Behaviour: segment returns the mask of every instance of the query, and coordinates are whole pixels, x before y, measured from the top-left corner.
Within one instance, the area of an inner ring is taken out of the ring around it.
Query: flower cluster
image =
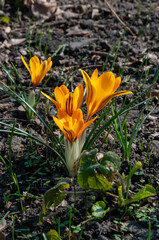
[[[89,121],[85,122],[83,118],[83,113],[81,109],[80,108],[83,98],[83,87],[82,85],[78,85],[73,93],[69,92],[68,88],[64,85],[63,85],[59,87],[56,87],[54,92],[55,98],[55,100],[53,99],[49,96],[44,93],[42,94],[44,95],[54,103],[57,109],[57,114],[58,118],[57,119],[54,115],[53,118],[54,120],[57,125],[62,131],[66,139],[68,139],[71,144],[77,139],[79,138],[82,133],[95,119],[95,118]]]
[[[98,70],[96,69],[90,78],[86,72],[82,70],[80,70],[83,76],[86,86],[87,94],[86,98],[87,112],[87,117],[85,122],[83,118],[83,113],[80,108],[83,98],[83,85],[78,85],[73,93],[69,92],[68,88],[64,85],[55,88],[54,94],[55,96],[55,100],[49,96],[47,94],[43,93],[46,97],[54,103],[57,109],[57,117],[53,116],[54,121],[64,134],[65,138],[65,154],[66,162],[70,176],[75,176],[77,169],[77,160],[80,154],[85,141],[85,130],[96,118],[91,119],[93,115],[102,109],[105,105],[109,103],[112,98],[117,96],[131,93],[131,91],[122,91],[116,92],[121,82],[121,78],[119,77],[115,78],[114,74],[111,72],[106,72],[98,77]]]

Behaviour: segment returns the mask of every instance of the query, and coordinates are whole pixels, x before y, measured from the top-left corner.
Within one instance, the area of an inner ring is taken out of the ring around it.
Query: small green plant
[[[36,97],[35,93],[35,89],[40,82],[42,81],[46,74],[49,70],[51,68],[52,64],[51,58],[49,58],[40,64],[40,59],[36,56],[35,56],[30,59],[30,69],[28,66],[23,57],[21,57],[24,64],[28,70],[31,76],[31,80],[33,85],[33,89],[31,91],[29,85],[29,93],[28,97],[27,94],[21,82],[21,80],[18,74],[16,67],[12,63],[12,67],[15,72],[20,86],[18,86],[18,85],[11,75],[4,66],[0,63],[0,65],[7,74],[9,77],[12,88],[9,87],[1,81],[2,88],[1,86],[0,88],[1,90],[7,93],[17,100],[23,107],[25,109],[28,119],[32,119],[34,114],[30,107],[28,107],[28,104],[34,109],[39,102],[40,94],[40,90]],[[50,77],[49,77],[42,87],[41,90],[45,87],[46,83],[49,81]],[[20,100],[23,99],[23,101]],[[17,91],[18,93],[15,92]]]
[[[150,142],[150,144],[148,146],[146,156],[146,162],[149,167],[150,163],[151,156],[153,152],[154,148],[152,147],[151,149],[152,142]]]
[[[121,120],[119,116],[116,118],[112,124],[114,129],[116,133],[117,138],[122,147],[124,153],[124,157],[129,160],[130,158],[131,148],[134,140],[139,130],[149,115],[155,110],[156,106],[145,116],[143,116],[144,111],[147,105],[145,105],[140,112],[138,116],[135,124],[132,130],[132,132],[129,140],[128,142],[127,135],[127,124],[126,120],[128,115],[128,112],[125,116],[123,120],[123,122],[121,122]],[[141,151],[143,151],[143,143],[140,143],[140,140],[138,141]],[[111,106],[113,116],[115,114],[113,106]],[[146,102],[148,104],[151,99],[150,97]]]
[[[121,164],[120,158],[116,154],[112,152],[107,152],[102,154],[100,159],[97,158],[98,149],[94,149],[89,152],[83,152],[80,159],[80,166],[77,177],[77,181],[79,185],[84,191],[83,193],[88,194],[92,192],[96,192],[100,193],[104,196],[109,196],[115,198],[116,206],[121,208],[126,207],[132,203],[147,198],[156,194],[155,190],[152,186],[147,184],[143,187],[137,193],[130,197],[129,196],[129,191],[131,179],[134,174],[141,168],[142,164],[138,162],[130,169],[128,177],[123,172],[121,176],[119,171]],[[70,185],[69,180],[62,180],[56,185],[45,193],[42,206],[42,212],[40,216],[40,223],[42,223],[44,218],[47,214],[48,209],[54,209],[68,194],[72,194],[74,193],[69,191]],[[104,217],[109,210],[109,206],[106,210],[106,203],[103,201],[99,201],[94,203],[92,207],[92,213],[93,217],[89,220],[100,217]],[[114,188],[116,188],[118,192],[118,196],[114,192]],[[82,192],[76,192],[76,195],[80,193]]]

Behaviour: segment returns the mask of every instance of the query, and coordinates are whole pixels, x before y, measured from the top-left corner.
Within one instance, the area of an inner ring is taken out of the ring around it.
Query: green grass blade
[[[11,64],[17,76],[17,78],[21,88],[21,91],[18,87],[20,95],[21,93],[22,92],[25,100],[27,100],[27,96],[24,88],[21,81],[20,77],[16,68],[14,64],[12,62]],[[9,75],[8,74],[8,76],[9,76]]]
[[[34,140],[37,142],[38,142],[44,145],[56,154],[60,159],[63,163],[66,168],[66,164],[64,159],[56,150],[46,143],[32,135],[22,130],[15,127],[16,132],[15,130],[14,133],[16,135],[22,136],[33,139]],[[1,122],[0,123],[0,124],[9,128],[11,128],[14,126]],[[0,129],[0,132],[3,133],[10,133],[13,131],[9,130],[6,130]]]
[[[11,160],[12,156],[12,145],[13,135],[16,123],[16,119],[15,118],[14,123],[12,127],[10,138],[9,147],[9,165],[10,171],[13,177],[12,163],[11,162],[12,158]]]
[[[129,142],[128,150],[130,154],[130,152],[132,143],[137,134],[139,130],[143,124],[144,122],[151,113],[155,110],[156,106],[143,118],[143,119],[136,130],[137,131],[134,131]]]
[[[63,149],[61,145],[55,136],[54,136],[52,131],[48,125],[42,118],[35,110],[36,109],[34,109],[22,98],[17,94],[10,89],[7,85],[3,83],[3,85],[7,88],[9,92],[11,92],[12,95],[16,97],[16,99],[18,99],[21,103],[22,105],[22,103],[32,111],[40,120],[44,125],[49,132],[53,138],[53,139],[57,144],[58,149],[60,150],[64,157],[64,153]]]
[[[83,148],[83,150],[86,149],[88,150],[103,131],[111,124],[114,119],[123,114],[131,110],[148,101],[149,99],[146,100],[133,106],[129,108],[128,107],[132,105],[133,105],[133,104],[139,97],[136,98],[136,99],[129,103],[126,107],[122,109],[117,113],[109,119],[109,121],[102,125],[102,126],[95,134],[91,131],[87,138]],[[92,134],[93,136],[91,139]]]
[[[2,218],[0,221],[0,225],[6,217],[7,217],[10,212],[9,210]]]
[[[21,92],[21,91],[17,84],[16,83],[12,76],[6,68],[0,63],[0,65],[2,68],[6,73],[11,81],[11,83],[13,83],[19,92],[20,94]],[[14,66],[13,64],[12,66],[15,72]],[[18,80],[19,80],[19,79],[18,78]]]

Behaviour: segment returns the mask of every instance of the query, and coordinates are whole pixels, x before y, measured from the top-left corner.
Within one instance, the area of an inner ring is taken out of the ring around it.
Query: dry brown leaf
[[[11,46],[20,44],[26,41],[26,38],[23,38],[15,39],[14,38],[9,41],[5,40],[2,45],[1,47],[10,48]]]
[[[73,28],[67,30],[67,34],[65,35],[70,36],[91,36],[92,35],[92,31],[88,30],[85,30],[81,29],[77,26]]]
[[[39,18],[47,19],[49,18],[55,13],[57,6],[56,0],[50,0],[49,2],[46,0],[31,0],[31,10],[33,15]]]
[[[7,223],[5,219],[4,219],[0,225],[0,231],[2,231],[7,227]]]
[[[73,12],[72,12],[68,10],[69,11],[64,11],[63,14],[64,18],[67,19],[76,19],[80,18],[80,14]]]
[[[147,97],[151,97],[149,96],[154,97],[155,97],[159,98],[159,90],[155,89],[154,89],[150,90],[150,91],[147,95]]]

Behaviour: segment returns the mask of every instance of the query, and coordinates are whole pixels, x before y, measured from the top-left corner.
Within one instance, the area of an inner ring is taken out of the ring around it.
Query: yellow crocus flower
[[[47,60],[43,61],[40,65],[40,61],[38,57],[37,56],[33,56],[30,60],[30,69],[29,67],[25,61],[23,56],[21,56],[21,58],[25,66],[29,72],[31,76],[31,80],[33,84],[34,89],[36,88],[39,83],[43,80],[47,72],[48,72],[52,65],[52,62],[50,56]]]
[[[115,92],[118,88],[121,82],[121,78],[119,77],[115,78],[115,75],[111,72],[106,72],[101,75],[98,78],[98,69],[95,69],[90,79],[89,75],[85,72],[86,71],[80,69],[81,72],[86,85],[87,94],[86,98],[87,110],[87,120],[91,118],[95,113],[99,111],[110,102],[111,99],[117,96],[128,94],[133,92],[129,91],[123,91]]]
[[[60,108],[59,110],[58,108],[58,117],[57,119],[54,115],[53,118],[53,119],[56,124],[61,130],[63,133],[65,137],[71,144],[77,139],[78,139],[83,132],[96,118],[92,119],[87,122],[84,122],[83,117],[83,113],[81,109],[77,109],[73,112],[72,116],[68,115],[65,110]]]
[[[54,91],[55,99],[55,100],[46,94],[42,92],[43,95],[45,96],[54,103],[57,109],[62,109],[70,116],[72,116],[75,110],[79,108],[80,108],[83,98],[83,87],[82,85],[78,85],[73,93],[69,92],[68,88],[64,85],[59,86],[61,87],[56,87]]]
[[[72,116],[68,115],[65,110],[60,108],[57,113],[58,117],[53,116],[53,119],[57,126],[60,128],[64,135],[65,153],[66,165],[70,176],[72,177],[76,175],[77,173],[79,163],[79,159],[83,146],[85,142],[86,133],[85,130],[96,118],[96,117],[87,122],[84,122],[83,118],[83,114],[82,110],[78,108],[73,112]]]

